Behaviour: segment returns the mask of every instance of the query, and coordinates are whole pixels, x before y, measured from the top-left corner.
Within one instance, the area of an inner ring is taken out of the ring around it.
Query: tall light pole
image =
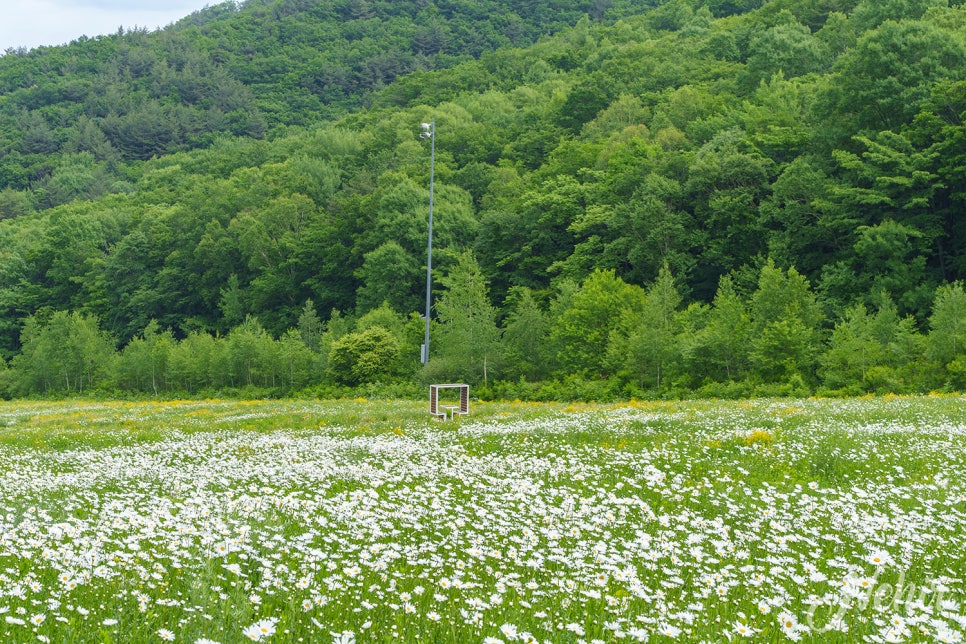
[[[429,360],[430,332],[431,299],[432,243],[433,221],[434,176],[435,154],[435,123],[432,121],[428,123],[422,123],[420,137],[431,141],[431,160],[429,194],[429,217],[426,288],[425,319],[425,328],[424,343],[421,348],[421,363],[426,364]]]

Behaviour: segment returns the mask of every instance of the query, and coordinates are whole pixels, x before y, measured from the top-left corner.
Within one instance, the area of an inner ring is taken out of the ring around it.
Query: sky
[[[10,48],[25,47],[29,49],[43,45],[58,45],[65,44],[83,35],[90,37],[116,33],[119,27],[145,27],[151,30],[165,26],[209,5],[219,4],[222,0],[0,0],[0,54]]]

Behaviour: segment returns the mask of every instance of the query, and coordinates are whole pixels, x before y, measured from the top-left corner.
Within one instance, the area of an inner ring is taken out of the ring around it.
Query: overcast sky
[[[118,32],[118,28],[146,27],[150,30],[170,24],[208,5],[219,4],[221,0],[0,0],[0,53],[11,47],[24,47],[31,48],[43,45],[56,45],[65,44],[83,35],[91,37]]]

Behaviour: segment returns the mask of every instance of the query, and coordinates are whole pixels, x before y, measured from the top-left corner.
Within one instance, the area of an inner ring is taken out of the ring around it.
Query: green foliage
[[[547,315],[540,307],[532,291],[524,287],[514,287],[509,294],[507,303],[508,313],[503,324],[503,343],[505,370],[504,375],[510,380],[524,379],[532,382],[541,380],[548,375],[547,363],[544,355],[548,326]]]
[[[289,329],[276,343],[275,365],[277,381],[273,383],[275,389],[286,393],[300,391],[318,381],[320,377],[318,366],[319,361],[316,353],[306,346],[299,332],[294,329]]]
[[[606,242],[604,253],[614,266],[621,266],[628,279],[644,280],[657,274],[662,265],[666,265],[685,280],[694,272],[696,261],[693,253],[700,246],[701,234],[695,230],[695,218],[684,206],[684,192],[680,182],[675,179],[653,172],[646,175],[629,200],[616,205],[599,227],[601,240]],[[585,230],[590,221],[589,215],[571,227],[575,230]]]
[[[305,346],[310,350],[316,352],[320,350],[321,339],[323,331],[323,324],[316,311],[312,300],[308,299],[298,319],[298,325],[297,329],[300,338]]]
[[[119,354],[113,368],[114,388],[124,391],[151,393],[156,396],[169,389],[168,372],[172,352],[176,346],[176,342],[171,331],[161,331],[157,322],[152,320],[141,335],[132,339]]]
[[[766,238],[757,211],[757,203],[762,199],[775,171],[775,163],[768,158],[739,130],[725,130],[697,151],[692,160],[686,190],[692,196],[695,216],[709,234],[705,247],[700,254],[702,270],[693,277],[698,288],[710,292],[720,275],[738,268],[764,252],[763,242]]]
[[[838,118],[852,118],[857,131],[895,130],[912,119],[922,106],[933,84],[956,75],[966,62],[966,44],[961,33],[953,32],[928,20],[909,20],[900,22],[886,21],[861,36],[854,47],[843,54],[835,64],[836,84],[829,90]]]
[[[556,363],[561,374],[571,374],[587,377],[603,377],[613,372],[608,368],[607,353],[612,334],[619,326],[625,317],[642,311],[646,295],[641,288],[627,284],[615,275],[614,271],[598,271],[593,272],[571,295],[565,291],[559,295],[551,316],[548,341],[555,354]]]
[[[362,331],[348,333],[332,343],[328,361],[328,370],[337,381],[349,385],[357,385],[391,378],[395,373],[400,355],[399,343],[395,336],[386,328],[378,326],[371,326]]]
[[[683,348],[684,360],[690,373],[703,375],[708,381],[737,381],[746,377],[750,367],[750,347],[752,335],[752,324],[747,305],[735,290],[734,283],[730,276],[723,276],[720,281],[714,300],[705,317],[704,324],[693,329]]]
[[[13,365],[15,369],[14,390],[21,394],[34,392],[60,395],[87,392],[101,384],[114,355],[115,349],[113,339],[99,328],[97,318],[79,314],[59,311],[44,317],[32,316],[27,319],[21,338],[22,350],[14,359]]]
[[[888,20],[897,21],[921,18],[928,9],[949,6],[945,0],[862,0],[855,7],[852,20],[858,30],[864,30],[873,29]]]
[[[756,292],[752,295],[750,303],[751,325],[752,332],[750,356],[752,368],[763,380],[772,382],[795,376],[808,376],[814,367],[820,350],[819,326],[824,317],[820,307],[805,278],[792,268],[782,271],[770,261],[762,267]]]
[[[794,265],[806,275],[818,275],[831,258],[837,256],[841,241],[838,234],[848,234],[852,231],[840,230],[831,224],[822,200],[827,197],[829,180],[824,171],[812,160],[801,156],[784,166],[780,175],[771,186],[771,195],[764,200],[760,208],[762,220],[768,231],[769,255],[783,265]]]
[[[843,319],[837,323],[829,340],[829,346],[821,359],[820,374],[826,387],[836,391],[852,387],[867,391],[887,392],[904,391],[910,382],[910,376],[914,374],[910,367],[921,361],[922,342],[911,318],[899,318],[894,305],[889,300],[874,314],[870,314],[862,303],[849,309]]]
[[[928,357],[945,371],[948,386],[957,389],[965,389],[963,365],[966,361],[966,292],[961,281],[948,285],[938,288],[929,320],[930,330],[927,338],[926,351]]]
[[[797,22],[792,16],[789,20],[770,28],[751,40],[747,62],[747,71],[750,81],[755,84],[770,79],[774,73],[780,73],[786,78],[792,78],[812,72],[821,71],[831,59],[823,42],[813,35],[808,27]]]
[[[190,333],[173,348],[169,355],[168,376],[173,391],[196,395],[204,391],[227,386],[223,365],[225,352],[224,341],[217,339],[206,333],[196,331]]]
[[[611,335],[608,351],[609,361],[616,365],[640,387],[647,389],[661,389],[666,383],[669,374],[680,360],[681,351],[678,336],[679,317],[676,312],[682,300],[669,269],[665,264],[659,273],[657,279],[648,291],[640,310],[629,309],[624,314],[620,329]]]
[[[83,38],[67,46],[10,52],[0,60],[0,121],[18,123],[0,135],[0,150],[17,152],[0,160],[0,188],[25,189],[39,177],[50,175],[49,158],[80,152],[93,154],[97,160],[143,160],[188,149],[205,148],[222,135],[262,138],[271,128],[320,122],[367,104],[378,91],[409,72],[447,68],[508,44],[522,46],[579,21],[586,8],[516,0],[484,0],[473,4],[451,3],[443,10],[408,2],[366,4],[365,10],[347,9],[355,3],[309,5],[288,0],[280,3],[221,3],[155,33],[136,30],[94,39]],[[56,188],[44,186],[51,200],[62,200],[79,187],[77,177],[62,175]],[[625,2],[599,11],[600,20],[629,11]],[[110,189],[110,181],[99,182],[99,189]]]
[[[439,322],[436,346],[438,358],[431,353],[429,368],[435,377],[446,375],[446,380],[451,382],[486,383],[500,371],[503,359],[499,328],[496,322],[497,309],[489,302],[488,286],[477,261],[470,251],[459,255],[456,262],[439,282],[445,291],[437,298],[434,306]],[[431,339],[430,349],[435,349]]]
[[[289,0],[214,6],[158,33],[138,31],[0,57],[0,344],[13,392],[38,393],[105,387],[161,395],[254,387],[271,393],[369,380],[416,376],[422,310],[430,154],[417,132],[420,121],[437,123],[434,238],[442,289],[433,318],[433,363],[424,373],[476,381],[603,380],[624,391],[797,391],[820,384],[830,390],[910,391],[963,385],[961,358],[943,353],[952,329],[948,286],[966,278],[966,129],[966,9],[943,2],[665,2],[656,7],[622,0],[576,5],[498,0],[442,6],[423,3],[306,3]],[[52,311],[71,311],[119,342],[96,373],[61,378],[32,358]],[[401,357],[385,372],[352,375],[352,366],[328,364],[339,339],[377,327],[390,330]],[[453,289],[447,280],[461,273],[467,288]]]
[[[411,376],[418,367],[420,356],[420,346],[424,338],[424,325],[423,318],[413,311],[408,317],[398,312],[387,302],[383,302],[380,306],[371,310],[364,314],[355,321],[354,330],[358,332],[376,326],[389,330],[398,341],[400,356],[395,374],[401,376]]]
[[[419,308],[420,300],[418,290],[420,272],[418,262],[396,241],[390,239],[377,248],[365,254],[363,264],[355,273],[362,283],[357,292],[356,306],[359,311],[365,311],[373,308],[384,302],[388,302],[395,308],[399,310],[413,311]]]
[[[903,311],[917,313],[923,310],[929,300],[929,286],[925,274],[925,257],[917,252],[917,241],[923,236],[916,229],[903,226],[890,220],[886,220],[874,227],[860,227],[858,240],[855,245],[856,254],[865,275],[871,275],[870,293],[883,292],[897,295]]]

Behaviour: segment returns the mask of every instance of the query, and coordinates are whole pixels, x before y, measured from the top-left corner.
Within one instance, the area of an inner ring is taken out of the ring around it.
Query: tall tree
[[[546,314],[542,311],[531,290],[525,287],[513,287],[510,292],[505,307],[508,312],[503,324],[503,340],[505,364],[504,372],[509,379],[525,378],[530,381],[537,381],[547,376],[548,372],[544,356],[548,323]]]
[[[628,311],[622,324],[625,337],[621,333],[612,334],[609,348],[610,360],[619,364],[623,372],[633,378],[638,386],[661,388],[665,385],[669,373],[680,358],[680,344],[677,339],[678,327],[677,312],[682,300],[669,267],[665,265],[661,269],[656,280],[647,291],[642,310]]]
[[[783,271],[776,267],[770,259],[761,269],[757,290],[752,296],[750,309],[752,326],[751,359],[753,370],[766,381],[775,382],[795,376],[809,379],[815,366],[820,346],[820,324],[823,318],[823,313],[806,279],[793,268]]]
[[[927,357],[935,363],[944,373],[947,385],[959,389],[966,387],[966,292],[961,282],[941,286],[937,291],[929,321],[930,330],[927,339]]]
[[[812,72],[820,71],[829,61],[829,55],[824,43],[813,35],[808,27],[799,23],[788,11],[782,11],[785,18],[781,23],[766,30],[752,39],[749,45],[747,68],[750,82],[755,85],[770,78],[775,72],[781,72],[785,78],[792,78]]]
[[[116,386],[122,390],[153,393],[155,395],[168,390],[168,363],[170,354],[176,344],[173,335],[170,331],[162,331],[156,321],[152,320],[140,335],[128,342],[120,353],[113,370],[113,376]]]
[[[697,151],[690,165],[686,190],[693,204],[695,219],[707,233],[707,241],[701,252],[698,267],[694,273],[696,296],[710,298],[720,276],[747,263],[753,258],[764,253],[766,236],[758,207],[770,184],[776,165],[761,152],[742,130],[732,129],[721,132]]]
[[[721,278],[704,327],[696,330],[688,345],[684,349],[684,362],[697,377],[692,379],[699,383],[703,380],[718,381],[739,381],[747,375],[749,370],[752,333],[751,317],[746,304],[736,290],[732,276],[726,275]]]
[[[389,240],[377,248],[365,254],[363,264],[354,274],[361,280],[356,299],[356,307],[359,312],[365,312],[387,302],[395,309],[401,311],[415,311],[420,308],[421,276],[419,263],[397,241]]]
[[[821,366],[819,372],[826,386],[834,389],[847,388],[853,391],[879,390],[890,391],[908,391],[918,384],[917,366],[921,361],[922,342],[911,317],[900,318],[892,301],[886,298],[875,313],[868,312],[864,304],[859,304],[847,310],[844,316],[836,325],[830,336],[828,347],[820,359]]]
[[[320,348],[321,337],[324,329],[323,323],[319,317],[315,308],[314,303],[311,299],[307,299],[298,320],[298,325],[297,329],[300,337],[304,345],[313,352],[318,352]]]
[[[473,383],[480,382],[487,383],[502,367],[502,353],[500,339],[500,330],[496,322],[497,311],[489,299],[487,283],[473,254],[468,251],[458,255],[456,262],[439,282],[444,290],[434,304],[439,323],[436,346],[439,364],[436,368],[450,375]]]
[[[578,289],[552,309],[548,341],[555,352],[559,371],[566,375],[577,375],[585,377],[603,377],[611,374],[612,370],[606,359],[612,332],[617,328],[623,318],[631,312],[640,312],[644,306],[645,292],[640,287],[628,284],[616,276],[613,270],[596,270],[582,283]]]
[[[629,200],[615,208],[607,223],[614,240],[606,245],[605,256],[621,257],[623,261],[615,263],[629,281],[643,281],[653,279],[665,264],[684,280],[689,277],[696,264],[694,253],[701,245],[702,236],[696,228],[693,216],[684,209],[682,185],[672,178],[652,173],[647,175]]]

